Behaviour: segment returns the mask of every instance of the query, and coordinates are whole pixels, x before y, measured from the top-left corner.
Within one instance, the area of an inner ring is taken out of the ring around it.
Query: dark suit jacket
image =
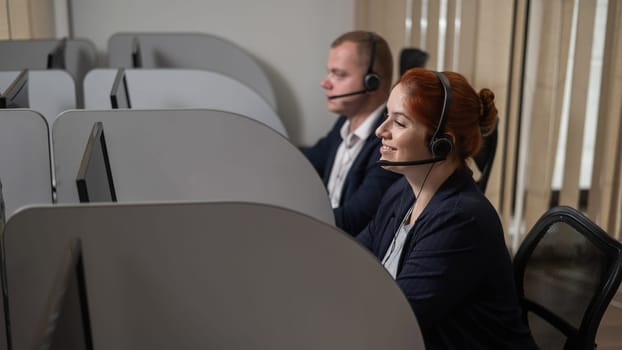
[[[460,169],[450,176],[433,197],[408,233],[396,275],[396,281],[406,296],[418,320],[427,349],[536,349],[528,327],[523,323],[513,276],[511,260],[505,244],[503,229],[495,209],[484,196],[475,183],[469,170]],[[401,221],[415,200],[414,193],[404,177],[395,183],[386,193],[374,219],[356,239],[382,261],[389,248]]]
[[[363,148],[354,161],[346,177],[341,196],[339,207],[334,209],[336,226],[353,235],[358,234],[373,217],[385,191],[400,175],[385,170],[376,164],[380,157],[379,149],[382,141],[372,132],[364,142]],[[340,116],[336,122],[330,132],[313,146],[302,150],[322,179],[327,186],[338,148],[342,141],[340,130],[342,126],[346,121],[346,117]],[[383,122],[384,111],[374,125],[374,130]]]

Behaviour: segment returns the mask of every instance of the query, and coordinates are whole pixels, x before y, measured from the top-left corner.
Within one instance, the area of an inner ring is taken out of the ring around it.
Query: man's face
[[[321,81],[321,86],[325,91],[328,110],[336,114],[350,116],[359,108],[364,98],[364,94],[360,94],[332,99],[328,97],[364,90],[363,82],[363,78],[366,72],[365,64],[357,54],[357,44],[352,42],[345,42],[330,50],[327,63],[327,76]]]

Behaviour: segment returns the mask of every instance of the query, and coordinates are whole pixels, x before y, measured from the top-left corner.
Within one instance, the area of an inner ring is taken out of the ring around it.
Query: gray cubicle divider
[[[73,79],[70,74],[65,71],[59,70],[34,70],[30,69],[28,72],[28,85],[29,109],[34,110],[44,116],[47,121],[48,125],[52,125],[57,116],[62,112],[67,110],[76,108],[75,84]],[[19,71],[0,71],[0,90],[6,88],[10,83],[19,73]]]
[[[284,137],[265,125],[249,118],[223,111],[186,109],[182,110],[145,110],[69,111],[59,116],[53,126],[53,136],[57,199],[59,203],[78,202],[75,181],[85,144],[93,124],[97,121],[102,121],[118,201],[233,200],[266,203],[291,208],[328,223],[333,223],[334,219],[325,187],[313,167],[299,150]]]
[[[59,42],[59,40],[53,39],[33,39],[31,40],[0,40],[0,70],[42,69],[46,69],[47,61],[47,54],[51,52]],[[75,87],[74,92],[78,107],[83,107],[82,82],[87,72],[97,66],[97,52],[95,46],[90,40],[78,38],[67,39],[65,47],[65,69],[75,81]],[[54,85],[49,88],[53,89]]]
[[[7,88],[13,81],[18,75],[20,71],[11,70],[9,71],[0,71],[0,92]]]
[[[0,300],[0,348],[3,349],[9,349],[6,327],[5,314],[4,304],[4,300]]]
[[[135,38],[138,40],[143,68],[174,68],[201,69],[220,73],[233,78],[248,86],[266,99],[273,109],[277,111],[277,104],[275,95],[272,85],[265,72],[254,58],[245,50],[233,43],[217,36],[203,33],[116,33],[109,38],[108,45],[108,58],[110,67],[119,68],[132,68],[132,58],[133,42]]]
[[[234,79],[218,73],[201,70],[179,69],[126,69],[125,73],[132,109],[200,108],[205,108],[222,110],[244,115],[262,122],[287,137],[287,132],[280,118],[269,104],[262,97],[245,85]],[[88,73],[84,83],[85,93],[85,108],[90,109],[111,109],[110,93],[117,69],[95,69]]]
[[[20,207],[27,205],[52,203],[52,182],[48,126],[44,118],[38,113],[27,110],[0,110],[0,180],[2,184],[7,217],[9,217]]]
[[[95,349],[369,349],[423,349],[423,343],[414,314],[397,284],[373,256],[344,233],[331,226],[302,214],[282,208],[262,204],[222,202],[218,203],[202,203],[53,206],[27,209],[18,213],[7,224],[4,240],[12,337],[16,349],[32,349],[45,313],[48,295],[73,239],[81,240],[93,342]]]

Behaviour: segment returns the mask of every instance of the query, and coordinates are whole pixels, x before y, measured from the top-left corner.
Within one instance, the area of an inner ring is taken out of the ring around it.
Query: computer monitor
[[[93,344],[88,303],[82,246],[79,237],[69,241],[69,246],[65,253],[64,259],[54,278],[53,284],[48,296],[47,302],[35,341],[35,350],[93,350]]]
[[[139,39],[137,37],[133,37],[132,44],[132,50],[131,54],[132,60],[132,67],[135,68],[142,68],[142,57]]]
[[[107,150],[102,122],[96,122],[93,127],[88,139],[77,176],[76,181],[79,199],[81,203],[92,202],[116,202],[116,194]]]
[[[117,109],[121,108],[130,109],[131,107],[130,97],[125,73],[125,69],[119,68],[115,77],[112,88],[110,93],[110,97],[111,105],[112,109]]]
[[[0,95],[0,108],[29,108],[28,85],[28,70],[24,68],[18,75],[4,91]]]
[[[47,56],[47,66],[46,64],[47,69],[60,69],[64,70],[66,67],[65,56],[65,52],[66,48],[67,38],[62,38]]]

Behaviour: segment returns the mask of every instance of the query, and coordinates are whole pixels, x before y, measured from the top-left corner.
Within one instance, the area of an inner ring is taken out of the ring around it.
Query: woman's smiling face
[[[430,158],[432,155],[428,148],[429,130],[422,123],[418,122],[410,112],[406,110],[406,95],[403,91],[401,84],[397,84],[392,90],[387,103],[387,108],[388,112],[385,120],[376,130],[376,135],[382,139],[381,156],[381,160],[394,161],[412,161]],[[385,170],[386,169],[400,173],[401,166],[384,166]]]

